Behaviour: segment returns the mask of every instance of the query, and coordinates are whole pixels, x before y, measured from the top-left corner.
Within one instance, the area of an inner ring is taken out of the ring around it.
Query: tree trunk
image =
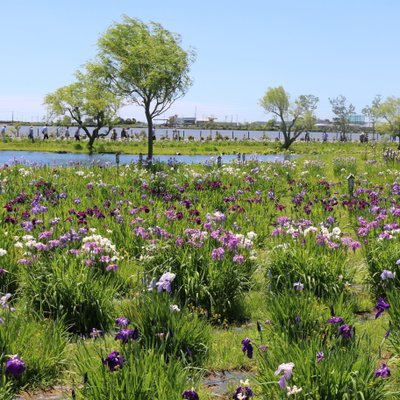
[[[285,137],[284,140],[283,145],[282,143],[282,148],[286,150],[289,149],[289,148],[294,141],[293,139]]]
[[[296,138],[291,136],[291,130],[281,129],[283,134],[284,140],[283,144],[280,146],[284,149],[287,150],[295,140],[295,139]]]
[[[152,162],[153,154],[153,124],[151,115],[149,110],[147,106],[146,105],[145,111],[148,127],[148,149],[147,160],[150,164]]]
[[[92,133],[93,134],[88,134],[87,132],[88,139],[89,137],[88,145],[89,149],[92,149],[96,138],[98,137],[98,130],[99,129],[95,128]]]

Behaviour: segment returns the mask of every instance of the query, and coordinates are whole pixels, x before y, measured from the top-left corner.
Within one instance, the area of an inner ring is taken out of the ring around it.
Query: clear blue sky
[[[194,47],[198,56],[190,71],[195,82],[186,96],[177,102],[165,115],[194,116],[196,110],[198,120],[213,115],[220,121],[252,121],[270,119],[257,104],[267,88],[282,85],[293,98],[301,94],[313,94],[320,98],[317,114],[321,118],[332,117],[328,99],[342,94],[355,105],[357,113],[378,94],[384,96],[400,96],[399,77],[400,2],[396,0],[281,0],[277,1],[261,0],[202,0],[197,2],[188,0],[140,0],[14,0],[1,2],[0,119],[11,118],[12,110],[15,118],[40,120],[46,112],[42,104],[45,95],[73,81],[75,71],[87,61],[95,57],[97,39],[112,23],[120,21],[123,14],[148,22],[153,21],[161,23],[166,29],[181,34],[183,48]],[[121,116],[145,120],[142,109],[131,106],[121,112]]]

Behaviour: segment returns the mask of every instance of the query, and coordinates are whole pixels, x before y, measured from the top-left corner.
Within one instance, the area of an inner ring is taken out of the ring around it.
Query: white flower
[[[6,255],[7,253],[8,252],[4,249],[0,248],[0,257]]]
[[[24,235],[22,238],[25,242],[28,241],[34,240],[35,239],[34,236],[30,235]]]
[[[176,305],[175,304],[171,304],[170,307],[170,311],[173,312],[180,312],[180,308]]]
[[[293,387],[287,386],[287,394],[288,396],[300,394],[298,393],[302,392],[302,388],[297,388],[297,387],[295,384]]]
[[[332,235],[334,239],[336,239],[340,238],[341,232],[341,231],[339,227],[334,227],[332,230]]]
[[[257,234],[253,231],[251,231],[247,233],[247,238],[250,240],[252,240],[256,238],[257,236]]]

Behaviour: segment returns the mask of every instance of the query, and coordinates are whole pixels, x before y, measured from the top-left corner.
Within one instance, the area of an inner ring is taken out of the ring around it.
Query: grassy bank
[[[238,141],[168,141],[154,141],[154,155],[174,155],[178,154],[193,155],[211,155],[244,153],[249,154],[274,154],[291,153],[309,155],[333,154],[337,155],[349,153],[363,155],[370,158],[380,154],[384,147],[388,147],[388,143],[349,143],[333,142],[329,143],[313,142],[295,142],[289,150],[282,150],[280,143],[268,141],[242,140]],[[60,140],[51,140],[47,141],[37,140],[33,143],[26,139],[9,139],[5,142],[0,142],[0,150],[21,151],[59,152],[78,153],[88,153],[87,142],[83,141],[79,142]],[[114,142],[107,140],[99,140],[95,144],[93,152],[98,153],[147,154],[147,141]]]

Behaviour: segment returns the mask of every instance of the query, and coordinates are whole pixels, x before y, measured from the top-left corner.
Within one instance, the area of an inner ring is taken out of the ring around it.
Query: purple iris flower
[[[325,357],[325,356],[323,352],[317,352],[316,355],[316,359],[317,363],[319,363],[326,358]]]
[[[247,337],[241,341],[242,346],[242,350],[245,354],[246,351],[248,358],[250,358],[250,360],[253,356],[253,347],[251,343],[251,339]]]
[[[100,337],[103,333],[103,331],[101,330],[95,329],[97,328],[92,328],[92,331],[90,333],[90,337],[94,339],[96,339]]]
[[[125,329],[121,329],[117,334],[116,333],[115,340],[121,340],[122,344],[125,344],[130,340],[128,339],[137,340],[139,336],[140,335],[136,327],[134,330],[127,328],[123,328]]]
[[[115,323],[119,326],[122,327],[127,327],[129,325],[130,321],[130,320],[125,317],[119,317],[115,319]]]
[[[279,382],[278,382],[281,388],[283,389],[285,388],[287,384],[287,379],[288,381],[291,377],[293,372],[294,365],[295,364],[293,362],[285,363],[279,365],[277,370],[274,373],[274,375],[278,375],[282,373],[283,371],[283,373],[280,377]]]
[[[377,319],[384,311],[390,307],[390,304],[386,303],[385,303],[384,299],[380,297],[376,306],[376,311],[375,319]]]
[[[172,286],[172,282],[175,278],[176,276],[174,273],[166,272],[160,278],[156,285],[158,288],[158,292],[165,290],[169,293],[171,292]]]
[[[344,319],[342,317],[338,316],[334,316],[330,318],[329,318],[327,322],[332,324],[336,324],[344,322]]]
[[[391,332],[391,327],[389,327],[389,329],[385,332],[384,337],[385,339],[389,337]]]
[[[253,393],[250,387],[248,386],[242,387],[244,386],[241,386],[237,387],[233,397],[233,400],[249,399],[249,398],[253,396]],[[240,394],[240,398],[239,396]]]
[[[380,276],[382,280],[390,279],[394,279],[394,275],[392,271],[388,270],[383,270],[383,271]]]
[[[193,387],[192,389],[184,391],[182,395],[183,397],[183,399],[192,400],[199,400],[199,396],[198,395],[194,389]]]
[[[10,375],[11,375],[16,378],[18,377],[25,371],[26,367],[24,362],[20,359],[18,355],[13,355],[6,363],[6,367],[5,372]]]
[[[387,365],[383,363],[380,368],[374,371],[376,377],[380,377],[385,378],[390,377],[391,373],[390,370]]]
[[[353,335],[353,331],[352,327],[346,324],[344,324],[340,326],[338,332],[339,335],[346,338],[351,338]]]
[[[219,261],[223,259],[225,252],[225,250],[221,247],[212,249],[211,256],[213,260],[217,260]]]
[[[304,284],[303,284],[300,282],[295,282],[293,286],[295,290],[302,291],[304,288]]]
[[[109,353],[107,357],[103,360],[103,364],[108,366],[109,369],[112,373],[116,370],[121,368],[125,360],[124,359],[122,355],[117,351],[112,351],[114,352]]]

